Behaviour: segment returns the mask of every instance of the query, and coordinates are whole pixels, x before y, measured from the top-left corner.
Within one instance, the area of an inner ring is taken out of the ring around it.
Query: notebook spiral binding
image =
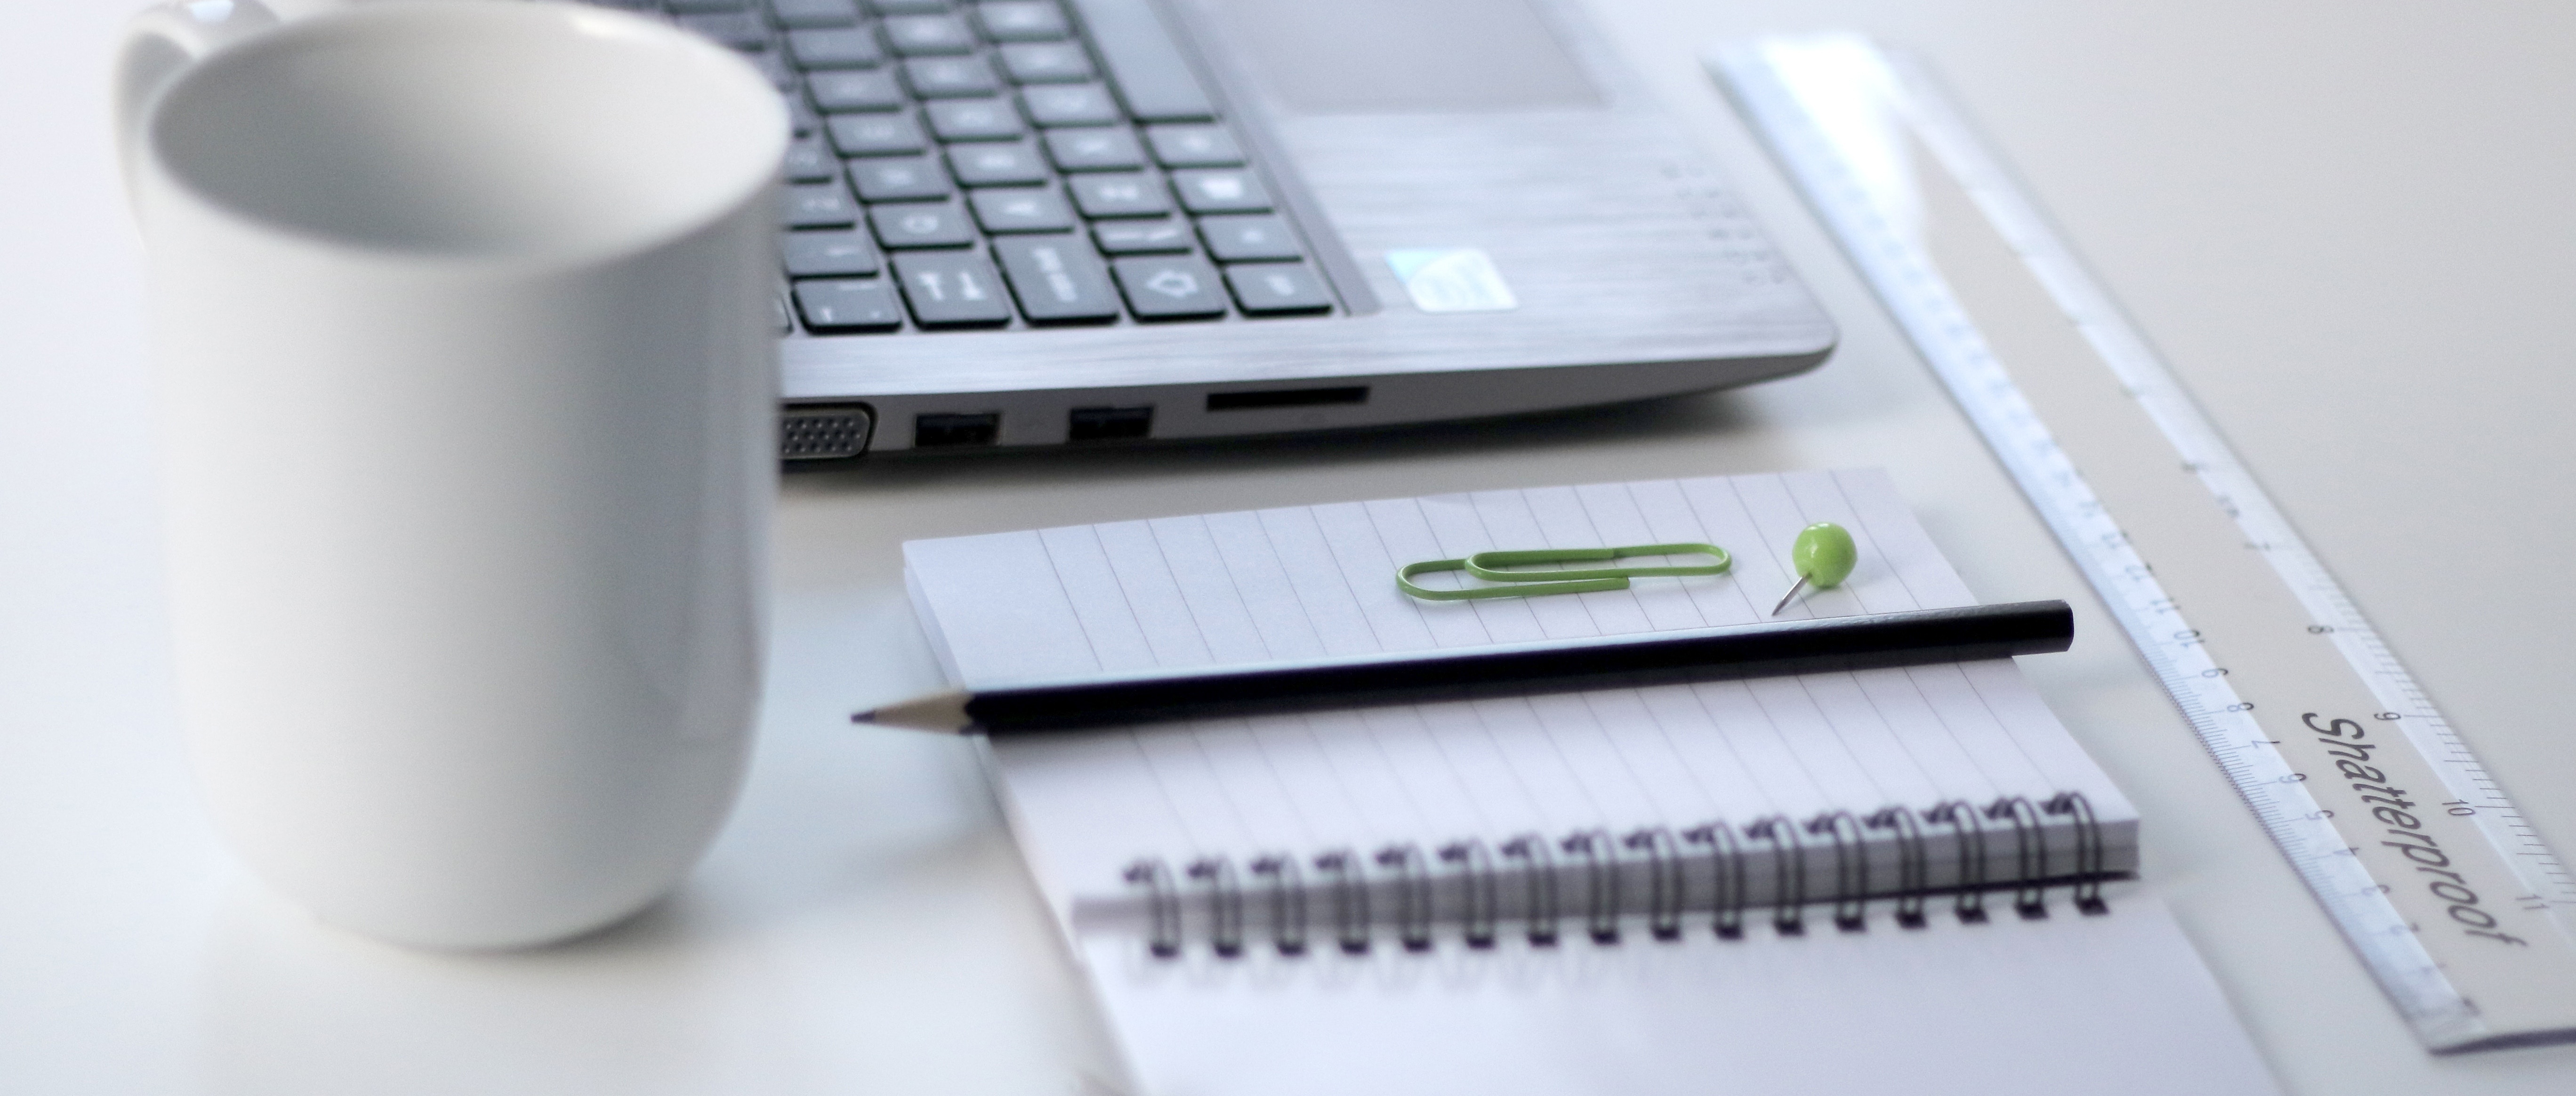
[[[2070,790],[2040,803],[2010,795],[1983,806],[1952,799],[1920,811],[1894,804],[1863,815],[1832,809],[1804,821],[1777,814],[1738,827],[1717,820],[1676,832],[1658,825],[1619,835],[1597,827],[1549,839],[1533,832],[1491,846],[1471,837],[1427,851],[1415,843],[1389,845],[1368,856],[1343,848],[1304,858],[1275,853],[1255,857],[1240,872],[1231,856],[1198,857],[1176,874],[1160,857],[1133,861],[1123,877],[1143,898],[1149,952],[1171,959],[1184,954],[1186,908],[1196,908],[1207,948],[1222,959],[1246,956],[1257,918],[1266,945],[1285,957],[1306,955],[1318,935],[1344,954],[1365,954],[1387,933],[1407,952],[1432,951],[1442,917],[1436,898],[1447,894],[1458,936],[1469,948],[1491,948],[1511,930],[1539,948],[1557,945],[1569,917],[1595,945],[1616,945],[1627,919],[1642,914],[1648,935],[1663,942],[1681,939],[1693,907],[1707,910],[1709,931],[1723,939],[1742,939],[1748,916],[1758,916],[1751,873],[1758,862],[1769,864],[1765,905],[1774,932],[1803,935],[1810,905],[1828,905],[1835,929],[1862,932],[1871,899],[1893,899],[1892,921],[1906,930],[1927,927],[1931,900],[1946,895],[1952,916],[1971,925],[1988,920],[1987,896],[2009,891],[2012,912],[2025,919],[2047,916],[2047,888],[2064,885],[2073,908],[2088,915],[2107,912],[2100,886],[2107,876],[2105,840],[2089,800]],[[1871,846],[1893,847],[1894,887],[1872,890]],[[2071,830],[2071,849],[2052,855],[2044,828],[2053,817]],[[1946,885],[1934,885],[1934,838],[1954,852]],[[1996,871],[1990,840],[2011,850],[2008,870]],[[1706,883],[1692,887],[1693,867]]]

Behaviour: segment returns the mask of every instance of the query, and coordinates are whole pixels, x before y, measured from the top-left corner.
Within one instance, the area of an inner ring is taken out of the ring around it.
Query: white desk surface
[[[678,897],[619,930],[546,953],[464,958],[405,953],[322,930],[261,892],[210,836],[184,778],[160,614],[135,242],[124,220],[105,133],[106,59],[129,0],[17,0],[0,48],[0,570],[0,1091],[11,1093],[778,1093],[885,1091],[1075,1093],[1115,1055],[1047,926],[968,749],[953,741],[849,728],[845,713],[934,683],[898,581],[902,538],[1453,489],[1885,463],[1976,590],[1991,600],[2068,597],[2090,642],[2028,666],[2054,706],[2146,812],[2148,878],[2174,905],[2288,1089],[2299,1094],[2576,1092],[2576,1046],[2434,1060],[2419,1052],[2022,501],[1695,65],[1702,44],[1762,30],[1859,28],[1928,54],[2548,837],[2576,853],[2576,740],[2565,717],[2576,515],[2561,479],[2576,461],[2569,317],[2576,270],[2576,8],[2551,3],[2192,0],[2069,5],[2017,0],[1595,0],[1608,29],[1707,143],[1844,328],[1842,350],[1822,371],[1755,390],[1550,421],[1200,450],[920,462],[790,482],[781,514],[774,663],[757,764],[730,830]]]

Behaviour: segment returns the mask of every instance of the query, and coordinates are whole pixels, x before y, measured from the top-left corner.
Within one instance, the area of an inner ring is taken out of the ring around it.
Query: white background
[[[682,894],[629,926],[549,953],[468,959],[402,953],[318,929],[259,890],[204,829],[176,742],[160,602],[136,243],[123,215],[106,133],[107,58],[129,0],[14,0],[0,42],[0,877],[0,1091],[12,1093],[1075,1091],[1115,1072],[1114,1053],[1021,876],[971,751],[957,743],[847,727],[845,713],[928,686],[936,676],[903,602],[896,543],[910,537],[1449,490],[1885,463],[1974,590],[1989,601],[2062,596],[2081,603],[2077,651],[2029,663],[2050,702],[2145,812],[2148,879],[2175,907],[2287,1087],[2299,1093],[2562,1093],[2576,1089],[2576,1047],[2430,1059],[2417,1050],[1992,461],[1707,82],[1693,54],[1722,38],[1772,30],[1858,28],[1925,52],[2454,720],[2559,849],[2576,848],[2576,738],[2565,715],[2576,523],[2562,481],[2576,454],[2567,408],[2576,251],[2576,9],[2556,4],[2167,0],[2145,3],[1594,0],[1605,26],[1712,151],[1844,328],[1842,351],[1818,373],[1749,391],[1547,421],[1200,450],[924,461],[791,481],[780,520],[778,628],[760,758],[734,824]]]

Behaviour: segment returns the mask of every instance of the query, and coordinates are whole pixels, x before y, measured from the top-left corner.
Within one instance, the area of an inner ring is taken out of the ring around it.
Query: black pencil
[[[1728,627],[1019,683],[933,694],[854,715],[852,721],[935,731],[1003,735],[1207,717],[1251,715],[1417,701],[1727,679],[1824,670],[1870,668],[2060,652],[2071,645],[2073,620],[2067,603],[2054,600],[1777,622]]]

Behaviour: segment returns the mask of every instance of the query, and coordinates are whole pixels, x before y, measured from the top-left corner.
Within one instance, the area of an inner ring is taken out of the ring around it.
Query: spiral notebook
[[[1513,698],[1479,698],[1009,738],[989,750],[1024,857],[1119,1035],[1137,1096],[1412,1093],[2271,1093],[2272,1081],[2171,917],[2134,884],[2138,814],[2056,720],[2009,659]],[[1853,532],[1862,562],[1839,588],[1809,592],[1783,616],[1827,616],[1975,603],[1882,472],[1836,471],[1639,482],[1325,505],[910,542],[905,557],[916,609],[954,684],[1755,623],[1790,582],[1786,547],[1806,523],[1832,520]],[[1729,574],[1638,580],[1625,591],[1459,602],[1416,602],[1392,583],[1398,565],[1490,549],[1712,542],[1734,554]]]

